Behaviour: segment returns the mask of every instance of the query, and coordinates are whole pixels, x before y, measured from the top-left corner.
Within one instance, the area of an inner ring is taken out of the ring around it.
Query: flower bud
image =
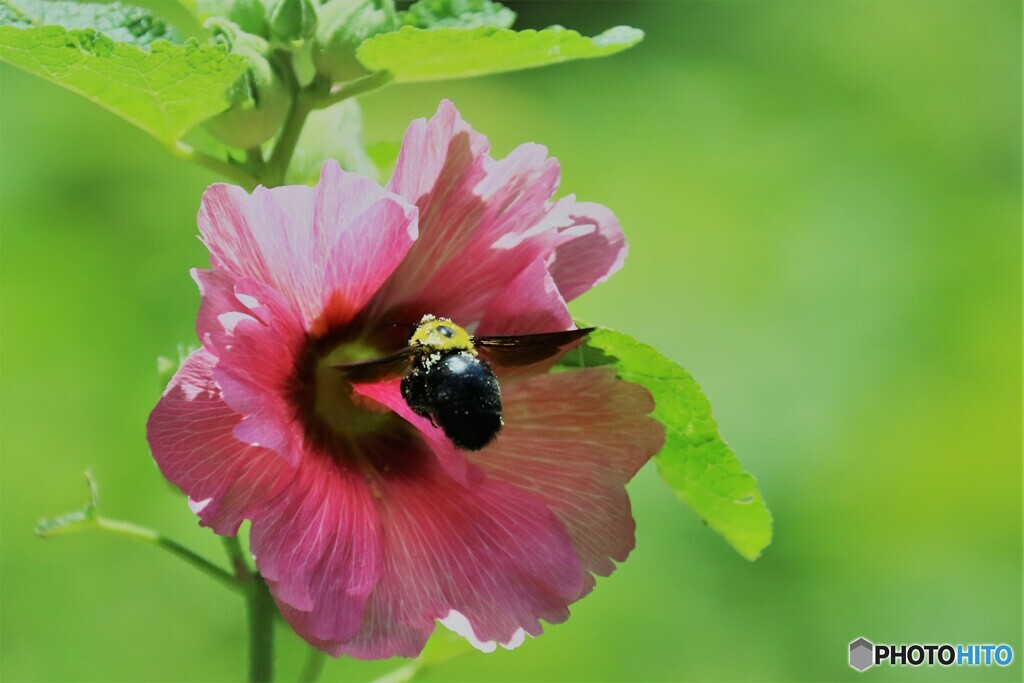
[[[317,24],[317,13],[312,0],[265,0],[267,8],[266,15],[270,30],[271,38],[283,42],[290,42],[310,38],[314,34]]]
[[[313,53],[313,59],[318,71],[330,78],[332,82],[345,82],[369,73],[355,57],[355,51],[362,42],[378,34],[396,30],[398,23],[391,0],[330,0],[320,8],[319,24],[316,35]]]
[[[207,121],[205,125],[210,132],[224,142],[234,147],[249,148],[258,146],[270,139],[280,128],[286,117],[292,98],[286,83],[265,56],[269,51],[269,45],[263,38],[243,31],[235,24],[223,18],[211,18],[205,24],[213,33],[216,40],[227,45],[232,54],[239,54],[247,60],[249,67],[230,88],[228,95],[231,105],[229,109]]]
[[[263,36],[267,36],[267,28],[265,16],[265,9],[262,0],[190,0],[189,4],[193,7],[200,20],[204,20],[214,17],[220,17],[228,19],[246,32]]]

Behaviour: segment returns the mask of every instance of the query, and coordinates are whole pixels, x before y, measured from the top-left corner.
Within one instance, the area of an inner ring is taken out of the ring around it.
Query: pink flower
[[[634,523],[624,485],[663,443],[662,427],[647,415],[654,406],[646,389],[620,380],[606,367],[545,375],[545,367],[501,373],[505,425],[494,443],[477,452],[460,452],[431,423],[412,412],[401,397],[398,380],[351,385],[327,364],[386,352],[402,345],[408,332],[392,324],[417,322],[424,313],[445,316],[479,334],[528,334],[573,328],[566,304],[620,268],[627,249],[617,221],[607,208],[566,197],[552,203],[560,168],[541,145],[525,144],[500,161],[488,156],[488,141],[465,123],[451,103],[443,102],[434,118],[411,124],[388,188],[327,162],[317,187],[258,188],[252,195],[230,185],[216,184],[204,194],[198,225],[211,255],[211,269],[192,271],[202,295],[196,326],[203,347],[185,361],[149,418],[148,439],[161,472],[185,492],[202,523],[222,535],[234,535],[245,518],[251,520],[250,549],[283,615],[302,637],[331,654],[370,658],[418,655],[438,619],[483,649],[514,645],[569,616],[568,605],[590,592],[596,575],[609,575],[634,546]]]

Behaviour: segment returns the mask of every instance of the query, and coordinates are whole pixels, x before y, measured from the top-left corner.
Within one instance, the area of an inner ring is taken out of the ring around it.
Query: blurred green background
[[[432,114],[440,97],[450,97],[502,155],[524,140],[544,142],[563,163],[563,190],[614,208],[632,244],[623,272],[573,305],[576,316],[624,330],[655,345],[693,372],[713,402],[721,430],[759,482],[775,515],[776,540],[759,562],[747,563],[695,518],[648,467],[630,485],[639,537],[631,559],[573,609],[573,618],[513,652],[468,656],[428,673],[428,680],[867,680],[1022,680],[1022,595],[1021,4],[1017,2],[513,2],[524,27],[561,23],[591,34],[619,22],[640,26],[649,36],[637,49],[612,58],[478,80],[395,87],[364,98],[369,141],[398,139],[410,118]],[[220,562],[221,546],[159,475],[147,452],[143,424],[159,393],[154,360],[193,338],[198,293],[186,270],[207,263],[194,226],[200,193],[215,176],[170,158],[143,134],[72,94],[9,67],[1,67],[0,214],[2,221],[2,546],[0,679],[21,680],[237,680],[245,669],[244,604],[212,581],[155,549],[99,534],[42,541],[31,534],[36,519],[79,507],[87,494],[80,473],[91,466],[101,483],[104,513],[158,528]],[[1017,657],[1007,669],[877,669],[859,675],[847,666],[847,643],[861,635],[877,642],[1006,642]],[[323,680],[364,681],[397,664],[329,661]],[[305,652],[300,640],[280,629],[278,667],[282,680],[294,679]]]

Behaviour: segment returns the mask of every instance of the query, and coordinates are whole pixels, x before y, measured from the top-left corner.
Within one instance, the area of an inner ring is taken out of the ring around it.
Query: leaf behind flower
[[[772,536],[772,517],[754,477],[745,471],[730,447],[723,440],[712,416],[710,404],[697,383],[683,368],[651,347],[617,331],[600,328],[588,335],[585,343],[565,356],[559,364],[562,369],[604,366],[613,366],[620,378],[646,387],[654,397],[656,407],[653,415],[665,426],[666,442],[656,459],[659,472],[680,498],[744,557],[753,561],[770,544]]]
[[[643,39],[643,31],[625,26],[615,27],[595,37],[586,37],[575,31],[560,27],[519,31],[484,25],[472,28],[443,28],[423,29],[407,25],[398,31],[378,35],[362,43],[357,51],[357,58],[370,71],[389,71],[398,82],[410,82],[461,78],[544,66],[577,59],[607,56],[629,48]]]

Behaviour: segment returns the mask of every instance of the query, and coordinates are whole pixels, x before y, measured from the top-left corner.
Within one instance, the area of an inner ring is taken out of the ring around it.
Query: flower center
[[[382,355],[378,347],[362,339],[333,342],[327,339],[309,337],[303,351],[298,355],[291,394],[292,403],[309,439],[317,446],[337,459],[349,459],[363,445],[381,438],[401,438],[410,432],[410,426],[391,411],[372,400],[355,393],[351,385],[334,365],[340,363],[369,359]]]

